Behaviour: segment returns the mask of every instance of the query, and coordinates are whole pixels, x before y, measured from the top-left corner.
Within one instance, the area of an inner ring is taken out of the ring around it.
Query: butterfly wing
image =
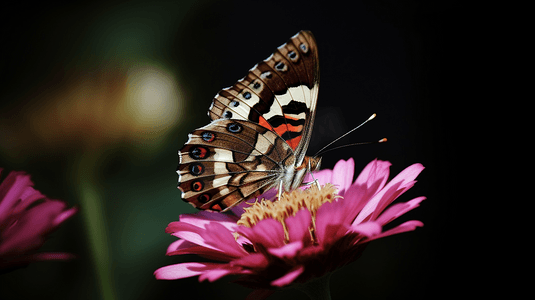
[[[245,77],[232,86],[222,90],[215,96],[208,114],[212,120],[221,119],[232,119],[249,120],[275,132],[287,142],[294,151],[298,166],[303,161],[311,136],[318,94],[319,82],[319,62],[316,42],[311,32],[307,31],[301,31],[280,47],[269,57],[252,68]]]
[[[222,90],[216,95],[208,112],[212,122],[190,134],[186,145],[179,151],[180,161],[177,171],[179,175],[179,188],[182,192],[182,198],[197,208],[218,211],[225,211],[243,200],[257,196],[278,184],[283,178],[287,181],[285,186],[296,186],[292,181],[301,182],[292,178],[288,178],[286,170],[300,165],[304,159],[310,138],[315,112],[319,81],[319,72],[317,46],[311,32],[301,31],[280,47],[269,57],[252,68],[245,77],[230,87]]]
[[[218,211],[223,211],[246,199],[260,195],[275,184],[277,178],[281,176],[284,166],[295,164],[295,157],[292,150],[285,141],[275,133],[259,125],[245,121],[223,119],[214,121],[207,125],[192,132],[187,143],[179,152],[180,163],[177,171],[179,175],[179,188],[182,192],[182,198],[189,202],[197,208]]]

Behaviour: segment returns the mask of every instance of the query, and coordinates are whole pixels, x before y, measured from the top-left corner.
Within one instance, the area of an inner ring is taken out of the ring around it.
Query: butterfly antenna
[[[348,144],[339,146],[329,149],[325,150],[322,154],[323,154],[330,151],[346,147],[361,145],[373,144],[386,142],[387,140],[387,138],[386,138],[379,139],[381,140],[370,142],[364,142]]]
[[[334,140],[319,150],[313,157],[317,157],[321,152],[330,146],[346,136],[359,128],[376,117],[376,113],[374,113],[366,120],[359,125]],[[363,143],[361,144],[365,144],[367,143]],[[345,145],[348,146],[350,145]],[[340,148],[342,147],[337,147]],[[336,149],[338,148],[333,148]]]

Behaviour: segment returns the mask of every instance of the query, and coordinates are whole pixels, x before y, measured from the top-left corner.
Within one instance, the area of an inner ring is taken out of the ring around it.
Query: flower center
[[[288,241],[288,231],[285,219],[296,214],[300,209],[308,209],[312,217],[312,224],[310,229],[312,238],[314,241],[315,222],[315,218],[317,210],[323,203],[332,201],[337,198],[342,198],[336,194],[336,189],[333,184],[328,183],[320,189],[313,183],[310,188],[305,190],[297,189],[289,193],[284,192],[281,198],[276,201],[271,201],[263,199],[252,204],[252,206],[244,209],[245,210],[237,224],[252,228],[256,224],[261,220],[270,218],[279,221],[283,226],[285,233],[286,241]]]

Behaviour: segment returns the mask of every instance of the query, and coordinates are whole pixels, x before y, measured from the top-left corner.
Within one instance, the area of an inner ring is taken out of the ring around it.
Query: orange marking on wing
[[[297,136],[299,137],[296,137],[292,139],[286,141],[290,146],[293,150],[295,150],[299,144],[300,140],[301,140],[302,136]]]
[[[281,125],[275,128],[274,129],[275,132],[280,136],[282,136],[286,131],[287,133],[287,129],[286,125]]]
[[[264,127],[272,131],[276,132],[279,136],[283,136],[286,132],[290,131],[291,132],[302,132],[303,128],[303,125],[294,126],[290,124],[283,124],[276,127],[272,127],[267,121],[264,117],[259,117],[259,124]],[[290,146],[294,151],[297,147],[301,139],[301,135],[292,139],[286,141]],[[286,116],[285,115],[286,119],[297,120],[299,120],[299,118],[293,118]]]
[[[260,125],[272,131],[273,131],[273,127],[268,123],[266,119],[260,116],[259,119],[259,125]]]
[[[303,128],[303,125],[294,126],[290,124],[287,124],[288,130],[294,132],[301,132]]]
[[[275,128],[274,129],[275,132],[281,136],[285,133],[289,131],[294,132],[301,132],[303,127],[302,125],[294,126],[290,124],[282,124]]]

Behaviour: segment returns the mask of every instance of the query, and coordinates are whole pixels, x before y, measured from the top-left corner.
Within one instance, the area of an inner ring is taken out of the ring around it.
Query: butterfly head
[[[306,166],[307,170],[311,172],[314,171],[319,170],[321,164],[322,158],[320,157],[315,157],[317,156],[312,157],[306,156],[303,165]]]

